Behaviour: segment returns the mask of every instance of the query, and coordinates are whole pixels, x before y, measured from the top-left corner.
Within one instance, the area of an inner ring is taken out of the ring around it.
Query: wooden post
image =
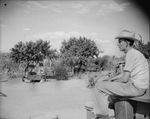
[[[115,104],[115,119],[133,119],[134,117],[134,109],[132,104],[128,101],[117,101]]]

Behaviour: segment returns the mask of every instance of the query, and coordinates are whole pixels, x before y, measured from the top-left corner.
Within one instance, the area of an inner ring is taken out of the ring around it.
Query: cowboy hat
[[[119,33],[121,34],[114,38],[117,39],[122,39],[120,38],[132,40],[135,42],[136,41],[140,41],[136,38],[135,37],[135,32],[126,30],[123,30]]]

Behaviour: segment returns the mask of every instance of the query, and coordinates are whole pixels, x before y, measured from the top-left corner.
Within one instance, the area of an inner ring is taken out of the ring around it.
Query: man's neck
[[[126,55],[127,53],[128,52],[133,48],[131,47],[127,47],[125,51],[124,52]]]

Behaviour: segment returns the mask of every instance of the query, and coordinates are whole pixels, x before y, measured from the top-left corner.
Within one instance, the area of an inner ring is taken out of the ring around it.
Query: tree
[[[15,76],[14,73],[15,72],[18,70],[19,64],[18,64],[14,62],[10,59],[10,53],[0,53],[0,74],[3,75],[9,75],[10,77],[14,77]]]
[[[9,53],[0,53],[0,70],[1,74],[8,66],[8,63],[7,63],[9,59]]]
[[[62,43],[62,47],[61,45],[60,51],[61,55],[65,61],[69,64],[70,64],[75,67],[75,64],[78,68],[79,69],[85,69],[86,63],[87,63],[87,59],[91,57],[94,58],[98,57],[99,53],[99,49],[97,47],[95,42],[90,39],[89,39],[85,37],[81,37],[77,38],[74,37],[70,38],[67,42],[65,39]]]
[[[100,70],[106,70],[108,67],[108,65],[110,57],[111,56],[105,55],[101,58],[100,58],[99,62],[100,60],[99,65]]]
[[[147,51],[148,59],[150,59],[150,42],[147,42],[147,44],[145,44],[145,47]]]
[[[10,56],[13,61],[17,63],[24,63],[26,64],[25,71],[26,73],[26,70],[30,64],[36,64],[40,62],[41,60],[42,62],[44,58],[48,57],[53,58],[55,56],[56,50],[50,50],[50,42],[44,41],[40,39],[35,42],[31,41],[24,43],[22,41],[17,43],[14,47],[14,48],[11,49],[11,56]]]
[[[140,41],[138,42],[139,43],[135,45],[134,48],[138,50],[142,53],[143,53],[144,56],[148,59],[150,59],[150,42],[148,42],[145,44],[142,39],[142,37],[139,33]]]

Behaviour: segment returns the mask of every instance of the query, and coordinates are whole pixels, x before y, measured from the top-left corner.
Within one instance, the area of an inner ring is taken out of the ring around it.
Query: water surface
[[[4,97],[0,96],[0,117],[6,119],[51,119],[56,116],[59,115],[59,119],[86,119],[86,112],[84,108],[84,104],[88,101],[91,101],[93,96],[92,90],[86,88],[85,81],[81,79],[73,79],[66,81],[54,81],[42,83],[25,83],[20,80],[22,79],[13,79],[6,82],[0,83],[0,92],[1,92],[7,95],[7,97]]]

